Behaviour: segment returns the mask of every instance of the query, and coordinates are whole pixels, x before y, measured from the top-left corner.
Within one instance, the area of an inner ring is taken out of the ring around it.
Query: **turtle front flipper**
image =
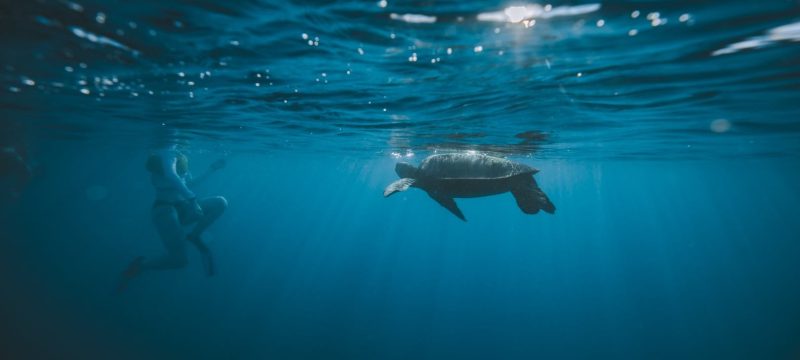
[[[466,218],[458,207],[454,199],[451,197],[443,195],[441,193],[430,191],[428,191],[428,195],[442,206],[449,210],[449,211],[462,220],[466,222]]]
[[[395,193],[407,190],[410,186],[414,184],[415,179],[409,178],[402,178],[392,183],[385,188],[383,195],[387,197]]]
[[[544,192],[539,188],[532,176],[531,176],[528,180],[511,190],[512,193],[520,209],[527,214],[536,214],[539,210],[543,210],[548,213],[553,214],[555,211],[555,207]]]

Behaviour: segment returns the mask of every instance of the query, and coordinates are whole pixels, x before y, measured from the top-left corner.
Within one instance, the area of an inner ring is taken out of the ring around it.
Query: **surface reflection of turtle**
[[[466,220],[453,198],[479,197],[511,192],[521,210],[527,214],[534,214],[542,210],[548,213],[554,213],[555,208],[546,195],[538,186],[532,175],[539,171],[524,164],[501,158],[479,154],[458,153],[428,156],[417,168],[407,163],[398,163],[395,168],[396,173],[402,178],[385,187],[384,196],[387,197],[397,192],[406,190],[410,187],[417,187],[427,192],[429,196],[462,220]]]

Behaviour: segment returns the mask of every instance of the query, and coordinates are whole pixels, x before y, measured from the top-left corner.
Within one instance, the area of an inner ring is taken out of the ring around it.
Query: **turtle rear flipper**
[[[543,210],[548,213],[553,214],[555,211],[555,207],[544,192],[539,188],[532,176],[531,176],[523,185],[513,189],[511,191],[520,209],[527,214],[536,214],[539,210]]]

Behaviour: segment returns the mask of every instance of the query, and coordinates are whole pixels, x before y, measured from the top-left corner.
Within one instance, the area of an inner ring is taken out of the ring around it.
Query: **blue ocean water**
[[[800,357],[800,190],[800,4],[796,1],[587,1],[540,3],[477,1],[151,1],[0,1],[0,146],[0,270],[2,359],[590,359],[792,359]],[[205,235],[217,263],[217,275],[206,278],[198,252],[190,251],[186,269],[143,273],[120,294],[114,291],[122,271],[135,256],[154,257],[165,251],[151,220],[154,193],[145,165],[150,153],[167,139],[188,156],[191,172],[200,174],[219,158],[227,165],[193,190],[200,196],[225,195],[230,206]],[[456,152],[494,155],[537,167],[536,182],[556,206],[555,214],[524,215],[510,194],[457,200],[468,221],[461,221],[416,188],[384,199],[382,189],[398,178],[393,168],[399,160],[418,164],[429,155]]]

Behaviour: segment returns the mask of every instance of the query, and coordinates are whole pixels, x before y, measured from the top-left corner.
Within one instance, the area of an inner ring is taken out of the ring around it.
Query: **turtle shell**
[[[514,162],[506,159],[480,154],[471,154],[457,153],[455,154],[447,154],[433,155],[428,157],[420,164],[418,174],[424,177],[436,179],[486,179],[486,180],[507,178],[523,174],[535,174],[538,170],[524,164]]]

